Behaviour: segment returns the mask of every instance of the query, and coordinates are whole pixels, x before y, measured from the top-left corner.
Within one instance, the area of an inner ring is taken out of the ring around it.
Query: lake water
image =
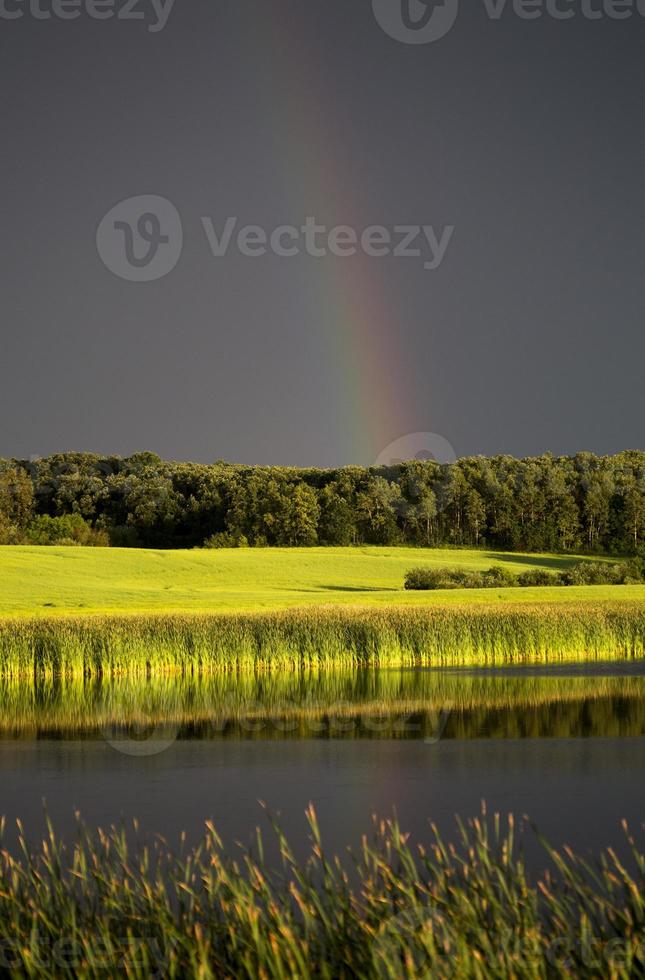
[[[580,852],[596,854],[610,843],[620,847],[622,817],[636,830],[645,818],[645,665],[631,663],[547,669],[436,671],[365,671],[352,674],[201,680],[95,683],[0,688],[0,811],[8,817],[8,846],[13,846],[15,817],[21,817],[31,843],[43,832],[43,799],[57,830],[70,839],[77,807],[90,827],[139,819],[142,837],[159,833],[173,843],[184,830],[191,842],[199,839],[206,819],[212,819],[228,846],[251,841],[257,824],[270,830],[257,800],[263,800],[280,821],[300,857],[308,850],[308,832],[303,810],[314,803],[328,849],[339,852],[369,831],[371,814],[396,815],[417,842],[430,840],[429,818],[449,837],[454,831],[454,815],[475,816],[485,798],[490,812],[529,814],[541,832],[555,844],[569,843]],[[530,863],[544,860],[532,834],[525,834]]]

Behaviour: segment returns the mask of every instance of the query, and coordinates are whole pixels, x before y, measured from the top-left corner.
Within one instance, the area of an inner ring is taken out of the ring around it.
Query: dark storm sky
[[[176,459],[328,465],[371,462],[390,441],[409,432],[438,432],[459,455],[643,448],[645,81],[645,17],[588,20],[577,3],[571,20],[521,20],[509,7],[498,21],[488,18],[483,0],[464,0],[452,31],[432,44],[395,42],[377,23],[368,0],[177,0],[162,31],[152,32],[151,4],[139,2],[148,20],[37,20],[23,3],[23,18],[0,20],[0,69],[3,97],[1,174],[2,377],[0,393],[0,455],[25,457],[72,449],[125,454],[145,448]],[[212,255],[200,218],[210,216],[217,232],[230,215],[270,231],[279,225],[301,225],[309,214],[325,225],[430,225],[455,229],[439,269],[426,271],[423,258],[275,256]],[[160,195],[173,203],[181,216],[184,248],[175,268],[159,280],[133,283],[110,272],[97,253],[96,234],[101,219],[116,203],[137,195]],[[19,9],[20,0],[5,0],[5,9]]]

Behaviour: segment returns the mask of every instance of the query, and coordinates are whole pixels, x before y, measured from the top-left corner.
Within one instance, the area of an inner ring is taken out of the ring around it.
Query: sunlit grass
[[[545,555],[499,554],[487,551],[397,548],[279,549],[174,552],[107,549],[0,547],[0,674],[40,672],[86,674],[175,670],[218,670],[285,669],[339,666],[545,662],[554,659],[641,657],[645,646],[645,586],[462,590],[415,593],[403,592],[404,573],[412,566],[449,564],[482,569],[498,563],[515,572],[537,567],[564,568],[576,559]]]
[[[509,664],[639,658],[645,654],[645,617],[640,603],[587,603],[571,604],[527,604],[502,610],[483,606],[356,608],[301,609],[264,613],[107,616],[0,621],[0,674],[30,676],[35,672],[56,675],[146,674],[168,671],[240,671],[372,666],[456,666],[474,664]]]
[[[199,612],[272,610],[313,605],[450,605],[462,603],[504,606],[534,601],[560,603],[625,599],[645,601],[645,586],[509,589],[406,594],[403,589],[405,573],[412,567],[452,565],[482,571],[497,563],[515,574],[534,568],[562,570],[576,563],[576,556],[530,555],[464,549],[382,548],[242,549],[206,551],[159,551],[112,549],[0,547],[0,617],[133,612]]]

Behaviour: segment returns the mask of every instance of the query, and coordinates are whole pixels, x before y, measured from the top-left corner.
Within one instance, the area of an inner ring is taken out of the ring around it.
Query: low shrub
[[[557,586],[563,584],[561,574],[559,573],[540,568],[535,568],[522,573],[518,577],[517,584],[522,587]]]
[[[641,584],[645,579],[645,563],[640,559],[633,559],[627,562],[618,563],[582,561],[561,573],[539,568],[531,569],[517,576],[501,566],[494,566],[483,572],[451,567],[435,568],[414,568],[406,574],[404,586],[406,590],[427,591],[439,589],[462,589],[524,587],[591,585],[612,585]]]
[[[517,585],[517,576],[501,566],[496,565],[483,572],[482,577],[484,581],[483,587],[493,588],[502,587],[513,587]]]
[[[405,577],[405,590],[426,591],[440,589],[466,589],[511,587],[517,584],[517,579],[515,575],[500,566],[493,566],[487,570],[482,572],[455,567],[431,568],[418,568],[410,570]]]
[[[404,586],[405,590],[422,591],[445,588],[446,574],[450,570],[441,568],[415,568],[406,573]]]
[[[561,574],[562,585],[611,585],[638,584],[643,581],[643,572],[641,563],[638,559],[627,562],[616,563],[602,562],[580,562]]]
[[[625,563],[627,567],[629,577],[632,578],[637,583],[645,581],[645,557],[636,556]]]

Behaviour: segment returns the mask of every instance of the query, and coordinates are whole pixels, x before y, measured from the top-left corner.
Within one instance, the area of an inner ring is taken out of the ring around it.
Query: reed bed
[[[164,673],[147,677],[126,674],[107,677],[0,677],[0,735],[12,737],[47,734],[102,734],[113,725],[142,731],[162,725],[174,727],[178,735],[258,737],[314,737],[319,734],[347,737],[358,735],[394,737],[430,734],[440,715],[450,715],[444,737],[510,736],[645,735],[645,676],[577,675],[470,673],[465,671],[360,669],[351,671],[334,670],[243,673]]]
[[[154,977],[245,978],[341,978],[519,978],[568,977],[625,979],[643,975],[645,968],[645,855],[625,826],[628,856],[624,862],[609,848],[592,867],[569,850],[557,851],[544,842],[546,871],[533,877],[527,872],[513,818],[485,815],[460,825],[456,844],[446,845],[434,827],[429,847],[413,847],[395,821],[376,821],[353,859],[326,855],[314,811],[310,808],[311,853],[298,862],[282,832],[275,826],[283,865],[266,862],[261,833],[252,852],[228,856],[212,824],[196,849],[181,846],[174,854],[160,838],[152,846],[133,843],[123,828],[91,835],[80,823],[76,844],[65,847],[51,830],[37,851],[32,851],[21,834],[19,856],[0,851],[0,955],[7,975],[44,978]]]
[[[608,602],[559,604],[531,604],[504,609],[471,606],[362,608],[350,607],[322,607],[258,613],[109,615],[44,619],[6,620],[0,621],[0,676],[41,674],[91,676],[120,673],[145,674],[168,671],[242,671],[361,667],[493,665],[634,658],[645,656],[645,610],[641,602]]]

